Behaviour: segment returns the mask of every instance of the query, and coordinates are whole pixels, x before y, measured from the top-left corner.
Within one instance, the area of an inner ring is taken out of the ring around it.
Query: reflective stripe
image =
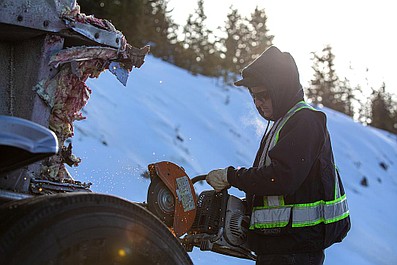
[[[280,126],[277,130],[272,145],[273,147],[278,141],[280,132],[284,125],[286,124],[290,117],[291,117],[298,111],[302,109],[309,108],[307,109],[315,110],[315,109],[304,101],[300,101],[292,108],[291,108],[283,118],[281,122]]]
[[[255,207],[251,216],[250,229],[259,228],[268,228],[285,227],[289,222],[292,208],[292,227],[303,227],[316,225],[322,223],[329,224],[346,218],[349,214],[348,206],[345,194],[343,196],[333,201],[324,201],[322,200],[314,203],[287,205],[283,207]]]
[[[303,204],[284,205],[284,196],[264,196],[263,205],[262,207],[254,207],[252,213],[250,227],[250,229],[259,228],[271,228],[284,227],[289,223],[292,208],[292,227],[301,227],[317,225],[317,224],[322,223],[329,224],[344,219],[349,215],[348,204],[347,205],[346,195],[341,196],[341,190],[339,182],[339,173],[337,168],[335,165],[335,180],[334,201],[318,201],[313,203]],[[276,122],[277,126],[271,141],[269,144],[269,150],[273,148],[278,141],[280,132],[283,127],[292,116],[298,111],[306,108],[316,110],[304,101],[300,101],[293,108],[292,107],[282,119]],[[270,158],[265,153],[266,161],[265,165],[271,163]]]
[[[276,206],[280,206],[284,205],[284,201],[283,196],[268,196],[264,198],[267,199],[267,206],[272,207]]]
[[[323,201],[319,201],[314,203],[306,204],[297,204],[293,205],[292,227],[299,227],[312,226],[323,222],[326,224],[335,222],[341,220],[349,215],[348,204],[347,205],[346,195],[345,195],[333,201],[329,201],[327,202]]]
[[[335,201],[336,199],[341,197],[341,194],[339,182],[339,173],[337,168],[335,164],[335,182],[336,180],[335,189]]]
[[[268,150],[272,149],[275,143],[274,142],[274,136],[278,126],[281,120],[280,119],[273,123],[273,124],[268,134],[265,138],[266,140],[264,146],[263,152],[260,158],[259,165],[262,166],[269,166],[271,163],[271,161],[268,155]]]
[[[269,228],[284,227],[288,224],[290,217],[291,211],[291,207],[279,207],[277,208],[265,208],[257,209],[252,212],[250,224],[250,229],[259,228]]]

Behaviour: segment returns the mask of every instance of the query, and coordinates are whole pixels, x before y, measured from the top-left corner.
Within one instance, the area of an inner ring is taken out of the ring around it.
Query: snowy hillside
[[[251,165],[266,123],[256,112],[252,100],[247,91],[235,88],[226,89],[219,86],[216,80],[198,76],[192,76],[185,71],[149,56],[141,69],[134,69],[128,81],[127,87],[123,87],[110,72],[105,72],[99,78],[86,82],[93,92],[88,104],[84,109],[86,120],[75,123],[75,135],[72,140],[75,154],[83,159],[80,167],[68,169],[75,179],[93,183],[92,191],[116,195],[132,201],[142,202],[146,200],[146,192],[150,181],[142,175],[150,163],[167,160],[182,166],[191,178],[216,168],[230,166],[247,166]],[[341,173],[347,193],[352,219],[352,229],[343,243],[333,246],[326,251],[326,264],[358,264],[362,265],[389,264],[397,264],[397,215],[394,203],[397,202],[397,136],[353,122],[349,117],[328,109],[322,109],[328,114],[328,124],[331,135],[336,161]],[[190,253],[194,264],[254,264],[254,262],[196,250]],[[205,184],[196,184],[197,192],[211,188]],[[233,188],[230,193],[243,197],[243,193]]]

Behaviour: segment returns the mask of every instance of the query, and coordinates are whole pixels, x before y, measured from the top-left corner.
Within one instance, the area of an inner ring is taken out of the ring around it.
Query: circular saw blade
[[[148,209],[167,225],[169,227],[173,226],[174,215],[175,209],[175,199],[173,195],[166,185],[157,177],[152,179],[148,189],[147,199]]]

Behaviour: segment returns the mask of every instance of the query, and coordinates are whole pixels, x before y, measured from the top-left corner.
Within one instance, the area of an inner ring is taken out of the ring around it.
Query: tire
[[[35,265],[48,264],[74,265],[81,264],[93,265],[126,264],[193,264],[188,255],[179,242],[161,221],[141,206],[113,196],[91,193],[64,193],[66,194],[47,195],[3,205],[0,209],[1,226],[0,231],[0,264],[18,265],[23,264]]]

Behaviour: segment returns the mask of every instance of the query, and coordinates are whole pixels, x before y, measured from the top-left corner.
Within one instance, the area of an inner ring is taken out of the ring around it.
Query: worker
[[[292,56],[286,52],[281,52],[276,46],[271,46],[241,71],[242,78],[234,85],[247,87],[261,116],[269,121],[252,167],[246,168],[238,168],[230,167],[212,170],[205,179],[217,192],[232,186],[246,192],[247,213],[250,217],[248,233],[249,248],[257,254],[256,264],[323,264],[325,258],[324,249],[343,240],[350,228],[350,217],[345,193],[338,170],[335,164],[329,133],[327,129],[325,113],[317,110],[304,101],[304,93],[300,83],[298,69]],[[272,122],[271,130],[267,129]]]

